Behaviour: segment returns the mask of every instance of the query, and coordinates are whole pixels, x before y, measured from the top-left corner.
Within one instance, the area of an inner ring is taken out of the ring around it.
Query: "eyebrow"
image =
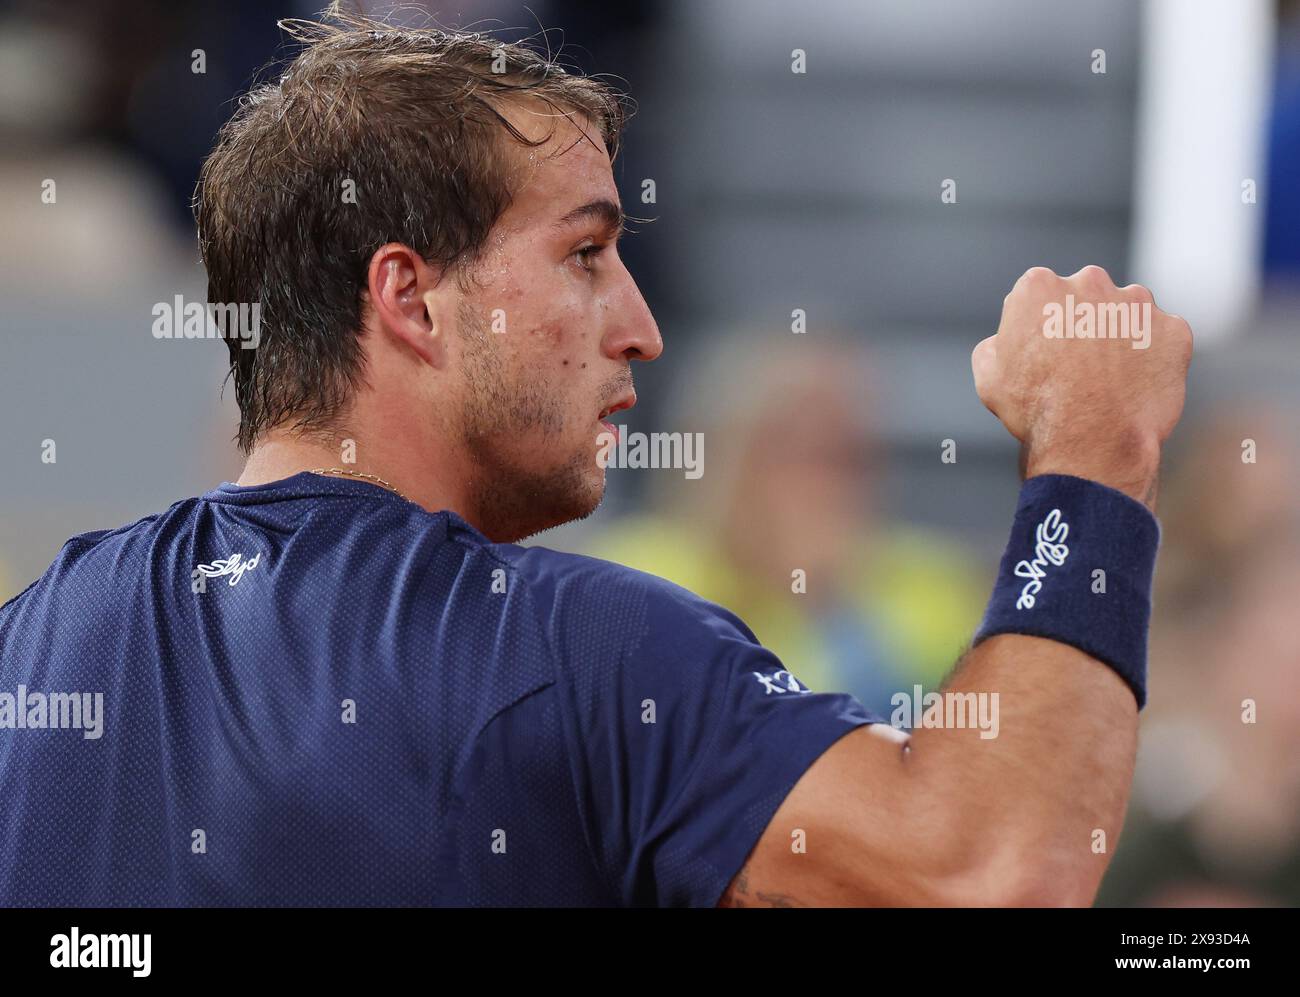
[[[606,198],[601,198],[582,205],[569,212],[556,222],[556,228],[564,228],[579,222],[594,219],[602,223],[612,237],[621,236],[624,230],[626,217],[618,204]]]

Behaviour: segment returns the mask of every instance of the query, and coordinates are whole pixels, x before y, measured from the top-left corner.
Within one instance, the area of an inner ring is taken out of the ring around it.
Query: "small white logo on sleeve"
[[[197,572],[207,577],[213,577],[230,576],[228,584],[233,587],[243,577],[244,573],[256,567],[260,561],[260,552],[250,560],[243,560],[243,555],[236,553],[227,558],[217,560],[209,564],[201,564],[196,567]]]
[[[770,675],[765,675],[756,671],[752,673],[758,681],[765,689],[764,695],[791,693],[811,693],[810,689],[803,686],[796,677],[787,670],[782,669]]]
[[[1032,561],[1020,560],[1013,571],[1016,576],[1029,579],[1016,603],[1016,609],[1034,608],[1036,594],[1041,590],[1048,565],[1063,566],[1070,549],[1062,542],[1068,537],[1069,525],[1061,521],[1061,511],[1054,508],[1036,528],[1035,556]]]

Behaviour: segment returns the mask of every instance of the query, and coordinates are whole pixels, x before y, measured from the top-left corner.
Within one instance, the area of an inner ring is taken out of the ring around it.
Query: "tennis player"
[[[534,51],[470,34],[399,30],[352,20],[328,26],[290,25],[304,48],[282,78],[245,98],[204,165],[195,207],[212,303],[258,305],[257,344],[225,327],[246,462],[241,478],[126,526],[71,538],[43,576],[0,611],[0,903],[60,905],[961,905],[1090,904],[1120,833],[1134,762],[1158,528],[1152,513],[1161,447],[1181,413],[1192,338],[1184,321],[1148,306],[1147,349],[1128,338],[1044,335],[1044,315],[1064,301],[1099,314],[1142,313],[1152,295],[1090,266],[1068,277],[1033,268],[1008,293],[997,332],[973,350],[975,389],[1024,448],[1025,480],[985,619],[944,691],[1000,696],[998,736],[934,719],[906,735],[844,695],[810,690],[732,613],[666,581],[613,564],[515,542],[593,512],[605,477],[596,456],[611,415],[634,405],[633,365],[661,355],[661,333],[617,250],[625,218],[611,170],[623,121],[621,100],[599,82],[562,71]],[[917,295],[947,275],[916,273]]]

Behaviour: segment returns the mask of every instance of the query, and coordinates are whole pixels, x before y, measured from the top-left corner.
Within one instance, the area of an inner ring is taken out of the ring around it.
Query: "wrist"
[[[1045,445],[1027,444],[1022,453],[1022,472],[1026,479],[1049,474],[1060,474],[1091,480],[1126,494],[1154,511],[1160,460],[1160,447],[1157,441],[1132,434],[1125,437],[1071,441],[1058,438]]]
[[[1160,535],[1158,522],[1150,511],[1102,483],[1070,475],[1048,474],[1028,479],[1020,491],[1011,535],[985,615],[973,643],[1004,632],[1047,638],[1071,645],[1115,670],[1133,690],[1139,710],[1146,700],[1146,665],[1153,576]]]

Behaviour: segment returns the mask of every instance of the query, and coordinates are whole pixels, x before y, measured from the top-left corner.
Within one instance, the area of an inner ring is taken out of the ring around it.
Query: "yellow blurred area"
[[[862,676],[863,664],[845,658],[819,621],[818,604],[791,591],[791,585],[767,584],[735,563],[712,535],[686,522],[648,515],[627,518],[600,534],[588,547],[588,552],[668,579],[736,613],[803,683],[818,691],[844,691],[887,686],[908,691],[914,681],[931,689],[941,681],[964,648],[978,623],[980,602],[988,596],[968,557],[955,545],[916,529],[892,528],[876,541],[861,535],[845,538],[844,579],[836,585],[841,609],[863,621],[882,646],[876,676]]]

